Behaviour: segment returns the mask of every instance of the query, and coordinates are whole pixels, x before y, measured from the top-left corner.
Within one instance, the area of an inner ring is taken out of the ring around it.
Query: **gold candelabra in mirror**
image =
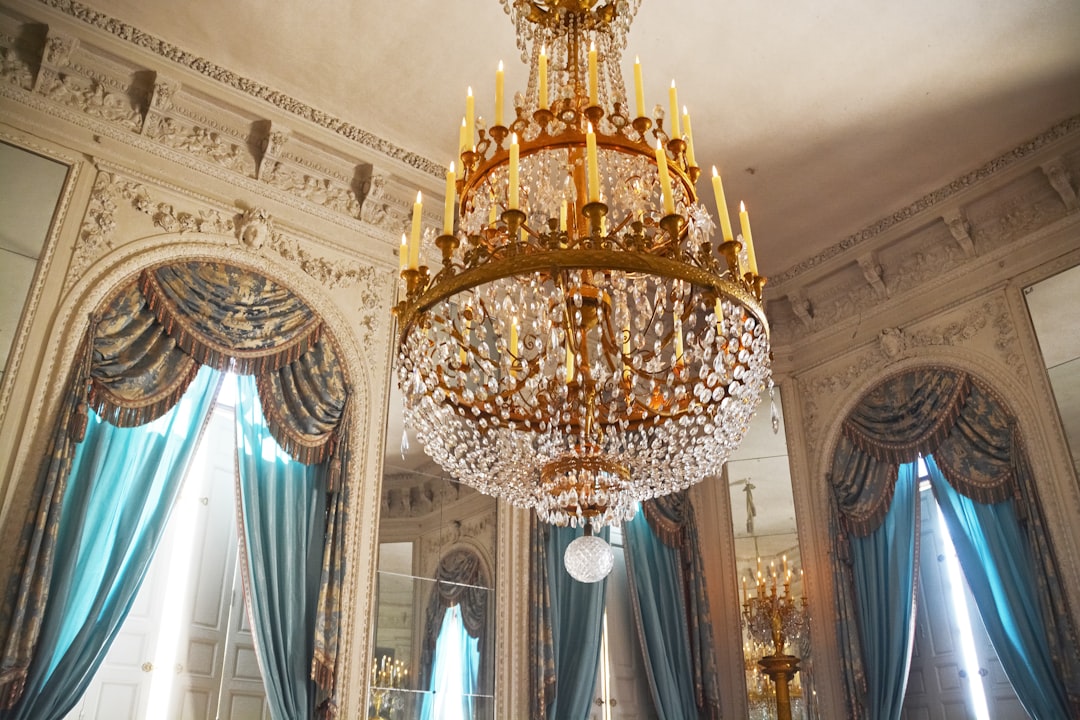
[[[808,629],[808,599],[804,589],[801,599],[797,599],[791,591],[792,572],[784,555],[778,572],[775,562],[770,563],[768,574],[764,574],[759,558],[754,597],[749,596],[745,575],[743,579],[743,615],[746,629],[752,641],[767,650],[771,646],[772,654],[761,658],[757,663],[766,676],[772,680],[775,696],[777,720],[791,720],[791,682],[799,669],[799,658],[784,651],[788,643],[797,641]]]
[[[385,654],[378,658],[373,658],[371,668],[371,712],[369,720],[384,720],[400,705],[400,696],[398,692],[406,687],[408,675],[408,669],[402,661],[393,659]]]

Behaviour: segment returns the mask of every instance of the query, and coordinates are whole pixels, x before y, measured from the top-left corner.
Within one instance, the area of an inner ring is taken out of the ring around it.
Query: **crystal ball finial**
[[[587,583],[597,582],[605,578],[613,570],[614,560],[613,552],[609,544],[601,538],[593,535],[584,535],[571,542],[567,547],[564,553],[564,564],[567,571],[572,577],[580,582]]]

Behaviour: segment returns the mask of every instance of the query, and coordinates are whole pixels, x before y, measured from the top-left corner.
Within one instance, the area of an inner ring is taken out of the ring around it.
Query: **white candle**
[[[681,136],[679,124],[677,93],[675,82],[673,78],[669,92],[669,100],[671,121],[670,122],[670,138],[677,138]]]
[[[399,251],[399,270],[405,270],[408,262],[408,245],[406,233],[402,233]]]
[[[542,47],[539,56],[539,99],[538,106],[543,109],[548,109],[548,85],[546,48]]]
[[[496,75],[496,93],[495,116],[495,125],[502,126],[504,117],[504,64],[500,59]]]
[[[675,212],[673,196],[670,176],[667,164],[666,152],[658,138],[656,146],[656,156],[664,209],[665,215],[671,215]]]
[[[749,270],[752,274],[757,275],[758,271],[748,216],[744,203],[740,201],[740,221],[743,239],[747,254]]]
[[[589,122],[586,137],[587,148],[588,188],[588,198],[589,202],[599,202],[600,198],[600,188],[596,139],[592,124]]]
[[[472,147],[469,141],[467,124],[465,116],[462,119],[459,135],[459,153],[463,153],[467,151]]]
[[[568,335],[566,342],[566,382],[569,386],[574,380],[575,373],[574,358],[574,354],[569,337]]]
[[[721,178],[715,166],[712,166],[712,181],[713,189],[718,211],[724,241],[729,241],[733,239],[733,235],[731,223],[726,203],[726,199]]]
[[[473,147],[473,140],[475,136],[475,101],[471,86],[469,86],[467,91],[466,106],[466,142],[467,148]]]
[[[675,359],[676,363],[680,363],[682,360],[684,349],[683,342],[681,318],[676,314],[673,321],[673,331],[674,339]]]
[[[566,199],[563,199],[560,206],[560,210],[559,227],[561,232],[566,232],[567,228],[567,209],[568,205]]]
[[[590,45],[588,57],[589,87],[589,102],[590,106],[598,106],[598,74],[597,51],[594,41]]]
[[[686,157],[688,165],[693,167],[697,167],[694,151],[694,147],[689,114],[685,106],[683,108],[683,127],[686,143]]]
[[[518,354],[518,322],[516,316],[511,317],[510,335],[509,350],[510,354],[516,358]]]
[[[414,270],[418,268],[418,262],[420,242],[420,236],[422,213],[422,194],[418,191],[416,200],[413,206],[413,210],[409,252],[409,268]]]
[[[644,92],[643,87],[642,70],[639,58],[635,58],[634,72],[636,111],[636,117],[643,117],[645,113]]]
[[[455,164],[451,162],[446,175],[446,191],[444,205],[443,235],[452,235],[454,226],[456,191],[456,183]]]
[[[519,147],[517,135],[515,133],[511,135],[511,143],[509,153],[509,209],[514,210],[519,209]]]

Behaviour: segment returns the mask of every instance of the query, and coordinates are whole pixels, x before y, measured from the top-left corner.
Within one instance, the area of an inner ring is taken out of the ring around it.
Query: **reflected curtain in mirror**
[[[490,694],[491,689],[484,687],[488,674],[482,670],[491,662],[491,639],[487,634],[489,582],[478,555],[467,547],[449,550],[441,559],[436,569],[434,583],[424,616],[424,632],[421,642],[419,688],[424,691],[435,689],[433,671],[440,651],[438,644],[446,623],[447,610],[456,608],[461,626],[469,638],[473,639],[479,651],[479,661],[471,667],[472,677],[463,677],[471,694]],[[462,654],[459,666],[465,674],[467,654]],[[425,708],[432,698],[425,697]],[[465,717],[472,717],[471,711]],[[463,650],[467,643],[462,642]]]

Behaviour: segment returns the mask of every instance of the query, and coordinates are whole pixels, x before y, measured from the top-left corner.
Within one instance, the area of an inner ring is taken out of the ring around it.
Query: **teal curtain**
[[[859,629],[862,642],[868,693],[867,704],[868,716],[877,720],[895,720],[900,717],[907,681],[913,643],[915,582],[917,572],[915,546],[918,535],[917,463],[906,463],[900,466],[892,502],[881,525],[868,536],[850,538],[853,564],[854,588]]]
[[[261,671],[273,720],[305,720],[313,715],[316,702],[316,687],[310,675],[326,526],[326,464],[306,465],[291,459],[275,441],[268,428],[261,409],[254,377],[240,377],[236,412],[238,467],[246,593]]]
[[[694,671],[688,644],[689,635],[680,569],[678,550],[661,542],[650,526],[643,512],[638,512],[633,519],[623,524],[624,546],[632,604],[635,614],[656,714],[660,720],[679,720],[699,717],[693,682]]]
[[[76,448],[59,521],[55,558],[37,649],[29,668],[25,690],[19,702],[1,716],[6,720],[49,720],[61,718],[79,702],[129,611],[161,537],[218,386],[219,373],[204,366],[178,404],[154,422],[134,428],[115,427],[91,412],[84,439]]]
[[[478,689],[480,654],[479,639],[470,635],[466,628],[460,604],[446,607],[436,642],[430,685],[425,688],[420,715],[421,720],[470,720],[474,717],[473,698]]]
[[[545,548],[545,571],[550,600],[550,624],[554,649],[555,686],[554,699],[547,709],[547,720],[586,720],[593,703],[600,654],[607,579],[592,583],[582,583],[569,576],[562,563],[566,548],[573,540],[583,535],[583,528],[544,526],[547,533]],[[610,535],[606,527],[600,534],[606,541]]]
[[[1048,720],[1069,717],[1068,701],[1046,645],[1047,632],[1041,614],[1033,563],[1012,502],[982,504],[962,495],[950,485],[931,455],[926,460],[932,488],[941,509],[966,579],[974,597],[988,635],[1019,700],[1034,720]]]

